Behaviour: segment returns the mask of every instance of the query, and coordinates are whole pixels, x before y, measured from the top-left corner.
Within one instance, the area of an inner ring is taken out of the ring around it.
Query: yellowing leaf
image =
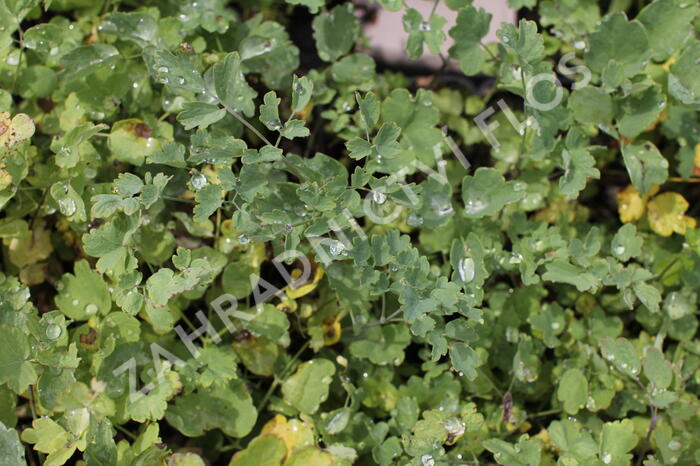
[[[8,149],[25,140],[31,138],[35,131],[35,126],[33,120],[27,115],[22,113],[15,115],[10,121],[10,115],[7,111],[0,113],[0,147],[4,150]]]
[[[690,205],[679,193],[667,192],[657,196],[648,203],[648,217],[650,226],[653,231],[662,236],[669,236],[675,232],[684,235],[687,227],[695,227],[696,223],[695,219],[684,215]]]
[[[317,287],[320,280],[324,276],[324,271],[322,267],[318,266],[317,265],[312,282],[302,285],[297,288],[293,287],[291,284],[285,288],[286,296],[292,299],[296,299],[306,295],[313,291]],[[295,281],[302,275],[302,271],[298,269],[294,269],[291,274],[292,279]]]
[[[22,267],[36,263],[49,257],[53,249],[50,239],[50,232],[44,229],[43,224],[38,223],[33,230],[31,237],[27,237],[6,239],[4,243],[8,246],[9,252],[9,258],[12,263],[18,267]]]
[[[665,73],[670,73],[670,67],[677,62],[677,58],[673,57],[671,57],[662,65],[663,69],[667,72]]]
[[[342,334],[342,331],[339,320],[340,314],[330,319],[323,321],[323,330],[324,346],[331,346],[335,344],[339,341]]]
[[[619,202],[618,210],[620,219],[623,223],[627,223],[637,221],[644,214],[644,202],[636,188],[632,185],[630,185],[616,195]]]
[[[693,163],[693,169],[695,176],[700,175],[700,143],[698,143],[695,147]]]
[[[312,428],[304,422],[296,419],[287,420],[283,415],[278,414],[264,425],[259,436],[268,435],[273,435],[283,440],[287,451],[285,459],[290,456],[292,452],[300,448],[314,444],[314,437]]]

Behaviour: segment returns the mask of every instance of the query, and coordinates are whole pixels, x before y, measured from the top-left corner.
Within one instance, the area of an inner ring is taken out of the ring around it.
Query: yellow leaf
[[[618,210],[620,219],[623,223],[627,223],[637,221],[644,214],[644,202],[636,188],[632,185],[630,185],[616,195],[619,202]]]
[[[0,149],[9,149],[21,142],[30,138],[34,134],[35,130],[34,121],[27,115],[22,113],[15,115],[11,121],[9,112],[0,112]]]
[[[11,175],[5,168],[5,164],[0,162],[0,190],[3,190],[9,187],[12,183],[12,179]]]
[[[278,414],[264,425],[260,433],[259,437],[266,435],[273,435],[281,439],[285,444],[287,453],[285,458],[289,457],[293,451],[306,446],[314,445],[314,437],[312,427],[302,421],[295,419],[288,420],[282,415]]]
[[[312,282],[302,285],[297,288],[293,287],[291,284],[285,288],[286,296],[292,299],[296,299],[306,295],[313,291],[317,287],[320,280],[324,274],[323,268],[319,264],[316,268]],[[302,271],[299,268],[292,271],[291,276],[294,282],[302,275]]]
[[[32,264],[20,270],[20,281],[24,284],[30,286],[41,284],[45,281],[46,277],[47,263],[38,263],[36,264]]]
[[[663,69],[668,73],[670,73],[670,67],[677,62],[677,58],[673,57],[671,57],[662,65]]]
[[[328,319],[323,322],[323,332],[324,346],[330,346],[335,344],[339,341],[342,334],[342,330],[339,321],[340,313],[332,318]]]
[[[28,237],[4,239],[5,243],[8,247],[10,260],[15,266],[22,267],[34,264],[49,257],[53,249],[50,239],[50,232],[44,229],[43,224],[37,223],[32,232],[32,236]]]
[[[695,219],[684,215],[689,206],[688,202],[679,194],[674,192],[667,192],[657,196],[648,203],[648,217],[650,226],[653,231],[662,236],[671,236],[674,232],[685,235],[686,227],[694,227],[696,223]]]

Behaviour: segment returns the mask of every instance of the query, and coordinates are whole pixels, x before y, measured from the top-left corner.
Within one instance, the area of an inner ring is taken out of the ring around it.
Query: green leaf
[[[205,88],[205,83],[200,73],[195,67],[188,57],[183,55],[176,55],[164,49],[158,49],[151,47],[147,47],[144,52],[144,56],[148,65],[150,73],[157,82],[165,84],[174,88],[178,88],[197,93],[204,92]]]
[[[660,310],[661,295],[659,291],[655,286],[642,282],[638,282],[633,285],[633,287],[635,294],[645,307],[646,306],[652,313],[658,313]]]
[[[313,82],[309,77],[305,76],[300,78],[295,75],[293,76],[292,91],[292,110],[295,112],[299,112],[305,108],[309,103],[313,93]]]
[[[333,363],[325,359],[318,358],[300,364],[294,374],[284,381],[282,388],[284,400],[302,413],[308,414],[312,414],[316,412],[321,404],[328,398],[329,386],[335,373],[335,367]]]
[[[279,466],[287,455],[287,451],[284,441],[275,435],[263,435],[254,439],[248,444],[246,448],[236,453],[231,460],[228,466]]]
[[[233,381],[227,386],[220,388],[216,386],[198,390],[197,392],[177,397],[174,404],[170,405],[165,415],[166,420],[183,434],[190,437],[198,437],[211,430],[219,429],[229,436],[238,438],[246,436],[252,429],[257,418],[257,413],[250,396],[243,383],[239,381]]]
[[[87,221],[87,217],[84,202],[82,198],[75,190],[68,181],[54,183],[50,189],[51,196],[57,204],[62,215],[65,215],[70,221],[79,222]]]
[[[201,102],[190,102],[186,103],[182,112],[178,114],[177,119],[183,126],[186,131],[196,127],[200,127],[204,128],[219,121],[226,115],[226,110],[221,108],[217,105]]]
[[[618,111],[617,124],[621,134],[629,139],[633,139],[645,131],[656,122],[666,105],[666,100],[659,85],[652,85],[629,95],[617,101]]]
[[[3,370],[0,373],[0,383],[4,383],[17,394],[23,393],[29,385],[35,383],[37,378],[37,374],[32,363],[30,361],[30,344],[26,335],[16,328],[0,325],[0,339],[3,343],[5,350],[0,352],[0,366]]]
[[[663,353],[655,347],[650,346],[646,348],[645,355],[642,362],[644,374],[649,381],[653,384],[653,388],[662,390],[668,388],[671,384],[673,380],[673,370],[670,363],[665,358]]]
[[[590,35],[588,52],[586,54],[586,62],[594,72],[601,73],[610,62],[614,61],[620,64],[622,76],[627,77],[641,71],[650,54],[648,35],[643,25],[638,21],[629,21],[624,12],[617,12],[606,16],[600,25],[599,29]]]
[[[168,466],[206,466],[204,459],[196,453],[190,452],[184,452],[182,453],[176,453],[171,456],[168,460]]]
[[[559,381],[557,393],[557,399],[563,403],[564,410],[569,414],[575,415],[581,409],[585,406],[588,398],[588,381],[580,369],[569,369],[563,375]]]
[[[455,26],[449,30],[449,35],[453,38],[455,43],[449,50],[450,57],[457,59],[463,72],[468,75],[474,75],[480,72],[486,57],[486,53],[481,46],[481,42],[488,33],[492,15],[488,13],[482,8],[477,8],[471,5],[459,10]]]
[[[363,54],[356,53],[345,57],[334,63],[331,67],[331,72],[334,80],[340,83],[360,83],[372,80],[375,75],[375,62],[370,56]]]
[[[161,164],[177,168],[184,168],[186,164],[184,157],[186,150],[184,145],[172,142],[163,145],[160,150],[147,155],[146,162],[153,164]]]
[[[613,238],[611,244],[611,249],[615,257],[624,262],[629,260],[631,258],[641,256],[643,240],[642,237],[638,236],[636,227],[631,224],[624,224],[618,231]]]
[[[313,34],[319,55],[325,62],[334,62],[347,53],[352,49],[359,33],[359,24],[354,14],[354,10],[352,4],[347,3],[342,5],[338,5],[329,12],[316,16],[313,21]]]
[[[355,95],[360,111],[362,117],[368,132],[373,130],[379,120],[380,112],[380,106],[376,95],[372,92],[367,92],[363,98],[358,92]]]
[[[51,418],[45,417],[33,420],[31,427],[23,431],[21,437],[23,441],[34,445],[34,449],[48,455],[44,464],[49,465],[62,465],[72,456],[76,449],[76,440],[74,436]]]
[[[117,12],[108,15],[98,28],[100,34],[113,35],[117,36],[121,39],[131,41],[143,48],[148,45],[157,45],[158,24],[152,15],[145,13],[138,12],[126,13]]]
[[[556,260],[546,265],[546,270],[541,279],[554,282],[565,283],[575,286],[580,291],[586,291],[596,286],[599,281],[593,274],[586,272],[584,268],[575,265],[562,260]]]
[[[619,370],[624,373],[633,376],[639,374],[641,367],[640,357],[634,347],[629,340],[623,338],[619,338],[615,340],[609,339],[604,339],[599,342],[603,356]]]
[[[691,24],[698,11],[697,5],[688,4],[681,6],[678,2],[671,0],[656,0],[643,8],[637,18],[645,27],[648,35],[650,47],[653,54],[653,60],[662,61],[670,57],[683,43],[687,39]]]
[[[681,54],[677,62],[671,66],[671,73],[668,77],[668,89],[670,94],[681,102],[688,105],[697,104],[700,100],[700,84],[697,79],[698,73],[700,73],[700,41],[695,40],[690,42],[685,48]]]
[[[1,464],[22,466],[27,464],[25,457],[24,448],[20,441],[17,433],[14,429],[6,427],[1,421],[0,423],[0,462]]]
[[[264,102],[260,107],[260,111],[259,120],[264,124],[266,128],[272,131],[279,131],[282,126],[280,119],[278,108],[281,99],[279,99],[274,91],[270,91],[264,95]]]
[[[650,191],[653,185],[660,185],[664,183],[668,176],[668,162],[659,151],[653,143],[646,141],[635,142],[635,143],[623,146],[622,151],[623,159],[633,185],[641,194],[645,194]]]
[[[391,364],[398,365],[402,363],[404,359],[404,350],[411,340],[410,334],[408,328],[404,325],[383,325],[369,328],[365,337],[350,344],[349,350],[352,355],[358,358],[365,359],[369,359],[372,363],[382,365]]]
[[[604,424],[600,436],[600,459],[606,464],[619,465],[628,464],[632,458],[632,455],[627,453],[636,446],[638,441],[633,422],[628,419],[620,421],[608,422]]]
[[[564,196],[571,197],[575,197],[585,188],[588,178],[600,178],[600,172],[595,166],[595,160],[588,150],[584,149],[574,149],[570,151],[565,149],[562,151],[563,166],[565,173],[559,180],[559,185],[560,191]]]
[[[480,167],[475,171],[474,175],[465,177],[462,183],[462,197],[465,207],[465,216],[473,218],[480,218],[496,214],[508,204],[518,201],[524,197],[525,192],[518,189],[518,185],[512,181],[506,182],[502,175],[492,168]]]
[[[406,47],[409,59],[414,60],[420,58],[423,54],[423,45],[426,43],[430,52],[434,54],[440,54],[440,47],[445,40],[444,27],[447,20],[440,15],[432,14],[428,21],[424,21],[422,16],[419,11],[413,8],[408,8],[403,17],[403,26],[405,31],[409,33]]]
[[[470,346],[465,343],[460,342],[456,342],[451,345],[449,350],[450,358],[455,369],[465,374],[466,377],[470,380],[475,380],[478,374],[477,369],[481,364],[477,353]]]
[[[201,189],[197,190],[195,197],[196,205],[194,211],[194,222],[201,222],[207,220],[216,210],[222,206],[223,202],[221,194],[221,188],[218,186],[213,184],[209,184]]]
[[[544,56],[544,41],[541,35],[537,31],[537,24],[532,21],[521,19],[517,28],[512,23],[504,23],[497,34],[502,43],[514,51],[519,58],[524,63],[533,65],[541,61]]]
[[[610,123],[613,117],[613,104],[612,99],[609,94],[600,88],[589,86],[574,90],[568,100],[568,106],[572,111],[575,119],[584,124],[597,125]]]
[[[533,466],[541,464],[542,445],[536,440],[528,439],[528,435],[523,435],[515,446],[505,441],[498,439],[488,439],[483,442],[483,446],[494,454],[494,457],[499,464],[510,466]]]
[[[323,7],[325,4],[325,0],[286,0],[287,3],[294,5],[301,5],[305,6],[309,9],[311,13],[315,14],[318,13],[319,8]]]
[[[74,274],[65,274],[58,285],[59,293],[56,299],[56,304],[63,314],[74,320],[87,320],[98,314],[106,315],[111,310],[112,304],[111,296],[107,285],[99,274],[92,270],[86,260],[81,260],[75,264]]]
[[[303,120],[294,119],[286,122],[280,134],[285,138],[289,139],[293,139],[299,137],[308,137],[310,133],[308,127],[307,129]]]
[[[63,68],[63,78],[68,81],[77,80],[92,73],[105,66],[114,64],[120,57],[119,52],[115,47],[105,44],[96,44],[92,45],[87,45],[75,48],[61,57],[60,63]]]
[[[255,113],[254,99],[258,93],[249,86],[244,75],[240,57],[238,52],[231,52],[214,66],[212,72],[216,93],[221,103],[226,107],[250,117]]]

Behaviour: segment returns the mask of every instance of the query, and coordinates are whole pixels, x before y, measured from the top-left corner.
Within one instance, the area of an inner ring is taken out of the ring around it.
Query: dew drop
[[[197,190],[203,189],[208,183],[207,179],[205,175],[201,173],[199,173],[191,178],[191,183],[193,188]]]
[[[680,450],[681,446],[681,444],[679,441],[675,440],[671,440],[668,444],[668,448],[675,451]]]
[[[461,258],[458,263],[458,272],[461,280],[465,283],[469,283],[474,279],[475,275],[475,264],[473,258]]]
[[[86,305],[84,310],[87,315],[93,315],[97,313],[98,309],[97,305],[91,303]]]
[[[610,464],[612,460],[612,456],[610,453],[606,452],[604,452],[601,458],[604,464]]]
[[[386,200],[386,195],[383,193],[379,191],[372,191],[372,200],[377,204],[383,204]]]
[[[336,256],[342,253],[345,249],[345,245],[340,241],[336,240],[337,241],[332,242],[329,247],[329,250],[332,255]]]
[[[469,215],[475,215],[481,212],[487,207],[486,203],[479,199],[469,199],[465,205],[465,212]]]
[[[240,234],[237,239],[239,243],[240,244],[244,245],[249,243],[250,241],[250,239],[244,234]]]
[[[424,21],[419,25],[419,30],[423,32],[427,32],[431,30],[431,28],[428,22]]]
[[[161,66],[157,68],[157,71],[160,73],[168,73],[170,71],[168,67],[164,66]]]
[[[419,215],[414,212],[412,212],[408,217],[406,221],[408,225],[417,227],[423,224],[423,218]]]
[[[433,457],[430,455],[423,455],[421,458],[422,465],[425,466],[433,466],[435,465],[435,461]]]
[[[622,246],[618,246],[614,248],[614,250],[615,254],[619,256],[623,255],[625,252],[625,248]]]
[[[61,333],[61,329],[59,325],[55,324],[52,324],[48,325],[45,331],[47,338],[54,340],[60,337]]]

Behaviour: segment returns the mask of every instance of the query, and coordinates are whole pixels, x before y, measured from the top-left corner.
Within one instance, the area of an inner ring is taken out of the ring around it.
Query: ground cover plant
[[[700,191],[700,18],[695,0],[509,0],[519,11],[519,23],[496,25],[498,42],[485,42],[492,17],[469,0],[435,0],[428,16],[398,0],[350,3],[327,0],[0,0],[0,465],[399,465],[498,464],[502,465],[700,465],[700,343],[697,338],[700,273],[700,230],[696,228]],[[380,8],[401,13],[410,61],[430,52],[441,56],[441,69],[388,64],[375,57],[363,30]],[[458,14],[453,28],[435,10],[441,1]]]

